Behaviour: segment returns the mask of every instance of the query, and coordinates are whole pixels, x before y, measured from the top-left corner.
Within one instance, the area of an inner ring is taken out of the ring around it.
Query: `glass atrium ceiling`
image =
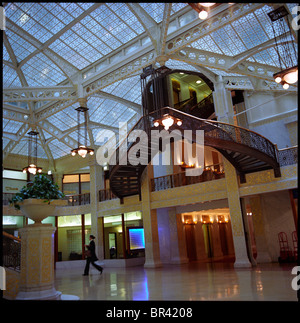
[[[276,87],[276,83],[272,82],[272,74],[280,68],[276,51],[272,26],[267,13],[275,8],[270,4],[222,4],[212,11],[207,21],[201,21],[195,11],[185,3],[42,3],[5,3],[6,27],[4,33],[3,56],[3,85],[4,89],[3,126],[3,143],[4,159],[10,154],[27,155],[27,140],[26,133],[31,130],[30,124],[35,124],[39,133],[38,158],[55,159],[69,155],[71,150],[77,146],[77,113],[73,110],[79,106],[78,98],[86,97],[89,110],[89,129],[88,144],[96,147],[102,144],[96,140],[99,131],[118,132],[118,122],[128,122],[128,131],[141,116],[141,89],[139,76],[143,67],[152,64],[159,68],[160,57],[164,58],[166,67],[198,71],[205,74],[214,82],[217,75],[227,78],[241,77],[248,81],[263,79],[271,86]],[[284,5],[291,12],[295,4],[288,3]],[[290,42],[297,48],[295,38]],[[264,75],[259,70],[267,71]]]

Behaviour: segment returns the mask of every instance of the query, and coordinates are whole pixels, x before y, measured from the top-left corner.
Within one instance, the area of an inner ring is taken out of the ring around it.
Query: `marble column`
[[[99,260],[104,260],[102,224],[101,219],[99,222],[98,216],[99,190],[104,188],[103,170],[102,166],[98,165],[96,161],[94,156],[89,156],[90,160],[89,164],[90,170],[90,196],[91,218],[91,233],[96,237],[95,241],[96,245],[96,253]]]
[[[170,263],[175,264],[182,264],[190,262],[187,256],[186,240],[185,236],[183,224],[181,218],[181,214],[176,214],[176,208],[174,207],[172,208],[168,208],[169,227],[170,231],[170,251],[171,255],[170,259]]]
[[[144,268],[155,268],[163,266],[160,259],[160,254],[159,239],[157,217],[156,210],[151,210],[150,201],[150,180],[153,176],[153,170],[151,166],[152,165],[148,165],[143,174],[141,181],[142,209],[143,219],[145,238],[145,261]]]
[[[236,267],[251,267],[251,264],[248,258],[245,238],[245,234],[243,226],[243,222],[241,206],[239,193],[238,180],[235,168],[230,162],[223,158],[223,162],[224,166],[226,183],[228,203],[230,212],[231,223],[235,254],[236,259],[234,265]]]
[[[59,300],[62,292],[56,291],[54,284],[54,234],[57,229],[51,225],[53,224],[32,224],[20,229],[19,231],[22,239],[21,248],[21,265],[20,284],[19,291],[16,298],[18,300]]]
[[[241,206],[240,202],[238,178],[234,167],[227,159],[223,158],[224,169],[225,173],[227,193],[228,203],[229,205],[232,230],[236,260],[234,266],[237,267],[251,267],[251,264],[248,258],[246,245]],[[219,121],[225,122],[230,124],[234,124],[234,112],[232,103],[231,92],[225,88],[221,75],[217,77],[217,82],[214,83],[215,89],[213,96],[216,114]]]
[[[249,198],[252,215],[252,219],[254,231],[256,245],[257,253],[257,257],[256,259],[257,263],[267,263],[272,262],[272,261],[268,248],[268,243],[266,237],[265,225],[264,221],[262,208],[261,203],[261,199],[260,195],[255,197],[251,197]]]

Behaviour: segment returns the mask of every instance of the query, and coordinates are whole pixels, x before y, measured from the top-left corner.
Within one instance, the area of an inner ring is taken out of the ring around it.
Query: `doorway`
[[[186,224],[185,227],[186,242],[187,250],[187,256],[189,260],[189,261],[193,261],[197,259],[196,250],[195,236],[194,229],[194,225],[192,224]]]
[[[204,236],[205,250],[208,258],[212,258],[213,256],[213,255],[212,236],[210,224],[207,224],[203,223],[202,226],[203,234]]]
[[[116,233],[114,232],[110,232],[109,235],[109,245],[110,259],[116,259],[117,257],[117,240]]]

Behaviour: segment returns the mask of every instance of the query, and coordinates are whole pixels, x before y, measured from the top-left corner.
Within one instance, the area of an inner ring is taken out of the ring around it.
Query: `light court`
[[[295,270],[298,259],[298,52],[296,27],[298,5],[294,3],[104,3],[5,2],[2,11],[5,15],[3,33],[3,180],[3,247],[3,266],[6,280],[4,298],[12,300],[59,300],[69,298],[84,300],[188,300],[296,301]],[[83,276],[86,263],[97,264],[85,272],[90,276]],[[116,312],[111,315],[138,315],[133,312]],[[104,268],[102,276],[94,270],[100,266]]]

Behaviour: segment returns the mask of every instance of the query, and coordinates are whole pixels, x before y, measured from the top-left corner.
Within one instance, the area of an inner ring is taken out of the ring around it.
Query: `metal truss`
[[[172,3],[165,3],[162,22],[158,23],[137,3],[126,3],[126,5],[144,28],[145,32],[92,64],[81,71],[61,56],[48,47],[68,30],[104,3],[96,3],[73,20],[47,41],[42,43],[8,18],[6,20],[6,27],[24,39],[37,49],[19,63],[4,32],[4,44],[11,60],[2,62],[15,70],[22,84],[22,88],[7,88],[3,90],[3,118],[16,121],[23,122],[22,126],[16,134],[4,133],[4,137],[10,140],[2,154],[5,159],[27,132],[32,125],[38,125],[42,146],[50,162],[54,165],[54,160],[48,145],[53,139],[57,139],[73,149],[78,143],[69,134],[74,131],[74,127],[63,132],[46,119],[51,116],[78,102],[78,98],[86,98],[92,96],[106,98],[121,103],[136,112],[132,119],[141,114],[141,106],[123,98],[104,92],[104,88],[113,83],[141,73],[142,69],[151,64],[163,64],[170,59],[185,62],[194,66],[200,71],[207,75],[211,81],[216,82],[216,74],[210,68],[222,71],[230,75],[221,77],[226,89],[272,91],[283,91],[281,85],[274,82],[273,75],[279,69],[273,66],[251,62],[247,59],[258,53],[275,45],[275,40],[271,39],[247,51],[235,56],[229,56],[192,48],[192,43],[264,6],[263,3],[251,3],[222,4],[213,11],[211,17],[204,21],[196,20],[180,27],[178,22],[180,15],[190,12],[188,7],[171,16]],[[42,53],[63,72],[67,79],[61,85],[45,87],[29,87],[22,71],[22,66],[38,53]],[[96,127],[117,131],[117,128],[108,126],[104,124],[89,121],[89,140],[93,147],[94,143],[92,128]],[[9,104],[13,102],[28,102],[28,110]],[[168,35],[169,24],[177,22],[178,29]],[[133,51],[126,51],[128,47],[138,40],[139,46]],[[146,35],[152,41],[142,46],[142,39]],[[98,70],[96,65],[107,61],[106,67]],[[291,85],[289,89],[284,91],[296,92],[298,87]],[[43,131],[50,133],[53,137],[46,140]],[[113,55],[119,55],[118,61],[112,61]],[[40,102],[40,107],[34,108],[35,102]],[[279,44],[284,35],[276,40]],[[94,73],[88,73],[92,68]]]

